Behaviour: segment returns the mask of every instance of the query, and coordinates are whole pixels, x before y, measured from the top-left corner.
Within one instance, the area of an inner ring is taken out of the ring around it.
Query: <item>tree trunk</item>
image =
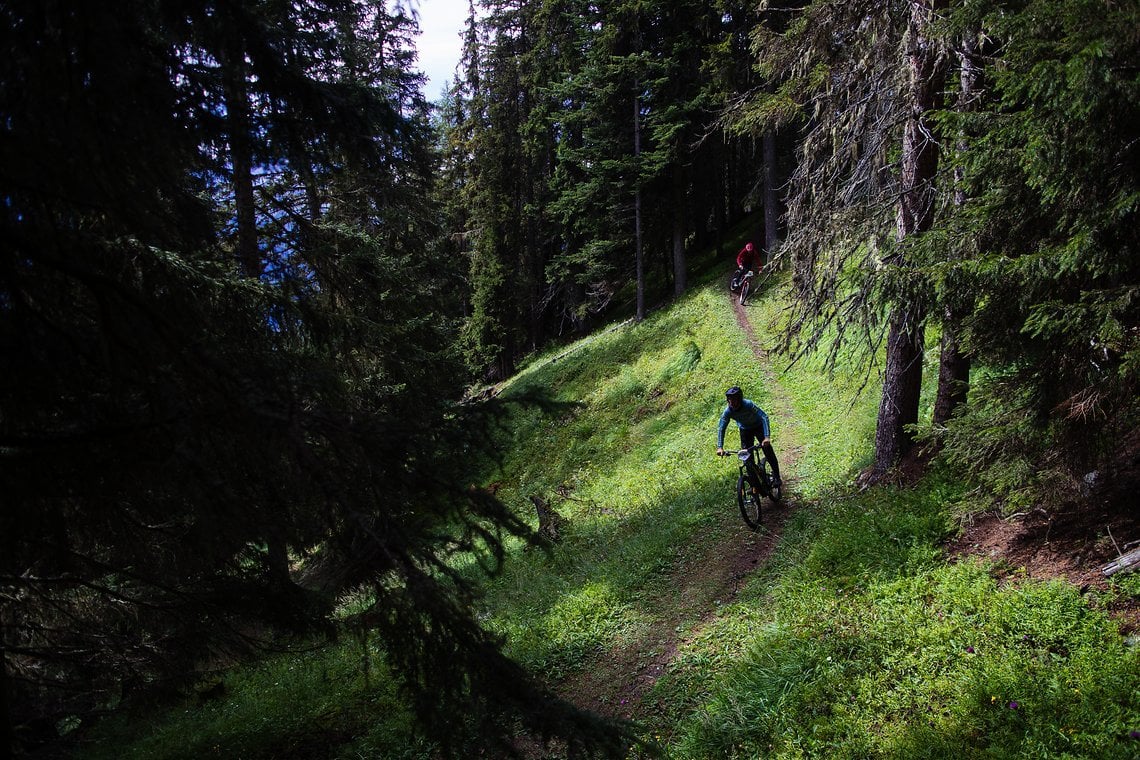
[[[235,208],[237,254],[242,273],[247,277],[259,278],[263,271],[259,245],[254,193],[252,121],[244,55],[240,51],[234,51],[229,61],[224,62],[226,69],[226,83],[224,94],[226,107]],[[277,531],[271,531],[266,538],[267,546],[268,573],[272,582],[281,587],[293,586],[290,576],[286,543]]]
[[[687,283],[685,247],[685,215],[681,210],[685,208],[684,173],[677,168],[674,172],[674,205],[672,237],[672,252],[674,283],[674,295],[679,298],[686,289]]]
[[[728,225],[728,189],[730,184],[731,168],[726,162],[730,161],[731,152],[727,152],[725,160],[721,165],[721,173],[717,178],[717,184],[714,199],[714,214],[716,229],[716,238],[715,242],[716,260],[721,261],[724,255],[725,241]]]
[[[635,177],[635,258],[636,280],[636,317],[638,322],[643,321],[646,315],[645,302],[645,282],[644,261],[642,241],[641,196],[640,180]],[[640,99],[636,94],[633,100],[634,108],[633,118],[634,134],[634,154],[636,159],[640,157]],[[635,159],[635,165],[639,165],[640,161]]]
[[[779,211],[777,205],[776,180],[776,136],[774,131],[768,130],[763,137],[763,167],[764,183],[763,194],[764,216],[764,263],[769,261],[777,254],[778,240],[778,225]]]
[[[933,424],[944,425],[950,420],[958,406],[967,402],[971,364],[970,358],[962,352],[959,340],[962,313],[967,310],[946,306],[943,316],[943,331],[938,389],[933,414]],[[977,37],[966,37],[958,53],[960,68],[960,94],[957,108],[961,111],[973,110],[980,87],[982,70],[977,61]],[[954,169],[955,189],[954,204],[961,207],[966,202],[963,169],[959,166]],[[965,138],[960,137],[955,148],[960,153],[968,149]]]
[[[967,401],[971,363],[970,358],[962,352],[958,339],[959,321],[951,308],[944,309],[938,389],[932,417],[934,425],[944,425],[953,415],[956,409]]]
[[[526,240],[522,249],[525,259],[523,263],[524,267],[520,271],[525,272],[527,295],[527,313],[529,318],[527,344],[528,351],[537,351],[545,340],[545,311],[543,305],[544,288],[545,252],[540,241],[540,234],[537,221],[529,213],[524,218]],[[533,189],[528,181],[525,191],[527,195],[525,206],[529,207],[533,202]]]
[[[897,218],[897,237],[900,242],[909,236],[929,229],[933,219],[934,203],[934,180],[938,163],[938,148],[932,127],[925,115],[937,105],[944,78],[944,58],[927,34],[936,6],[944,0],[918,0],[912,7],[906,55],[910,73],[909,118],[905,126],[901,158],[901,190]],[[881,476],[909,452],[913,444],[913,435],[905,427],[917,422],[923,365],[924,309],[916,301],[903,299],[894,307],[890,322],[883,390],[876,429],[874,475]]]
[[[254,198],[251,117],[244,56],[238,50],[226,64],[226,74],[225,100],[235,207],[236,231],[236,250],[241,270],[245,276],[256,278],[262,274],[262,266],[258,244],[255,202]]]
[[[913,436],[905,427],[917,422],[921,387],[924,333],[921,315],[908,312],[901,306],[895,309],[891,319],[881,403],[878,414],[875,444],[875,475],[882,475],[897,463],[901,457],[908,453],[913,444]]]
[[[1104,565],[1101,572],[1107,577],[1122,572],[1130,572],[1135,570],[1140,564],[1140,549],[1135,549],[1125,554]]]

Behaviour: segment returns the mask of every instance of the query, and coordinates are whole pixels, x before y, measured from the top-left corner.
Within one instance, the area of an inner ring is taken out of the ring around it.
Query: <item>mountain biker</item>
[[[762,450],[772,469],[775,487],[779,487],[781,481],[779,473],[779,464],[770,440],[770,426],[768,416],[760,407],[750,400],[744,398],[741,388],[734,386],[725,392],[727,404],[719,419],[717,438],[717,456],[726,456],[723,446],[726,429],[730,419],[736,423],[739,429],[742,449],[750,448],[758,437]]]
[[[747,242],[743,248],[738,252],[736,259],[737,269],[732,278],[732,289],[734,290],[739,287],[746,272],[752,270],[759,271],[762,266],[759,254],[755,249],[752,242]]]

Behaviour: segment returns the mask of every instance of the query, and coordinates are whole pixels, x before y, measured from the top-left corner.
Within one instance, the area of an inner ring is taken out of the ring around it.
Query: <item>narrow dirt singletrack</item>
[[[605,716],[637,721],[659,712],[661,706],[646,697],[681,649],[714,620],[721,606],[732,602],[745,586],[750,575],[765,565],[782,535],[786,519],[797,503],[791,489],[798,449],[793,430],[776,427],[774,441],[785,478],[784,497],[777,506],[765,501],[765,530],[753,533],[742,522],[728,485],[735,482],[735,468],[725,476],[725,508],[717,514],[716,523],[703,533],[703,539],[680,565],[672,570],[669,581],[661,586],[669,590],[648,601],[645,608],[655,610],[655,620],[635,634],[616,642],[554,687],[557,694],[579,706]],[[733,311],[753,353],[772,402],[769,412],[775,421],[790,419],[791,405],[770,366],[768,354],[760,344],[748,316],[748,306],[743,306],[729,293]]]

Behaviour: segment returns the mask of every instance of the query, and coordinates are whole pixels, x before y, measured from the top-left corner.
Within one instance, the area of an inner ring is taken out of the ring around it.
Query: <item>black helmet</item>
[[[736,386],[732,386],[734,387],[729,388],[725,393],[726,398],[730,399],[735,398],[742,398],[743,394],[741,388]]]

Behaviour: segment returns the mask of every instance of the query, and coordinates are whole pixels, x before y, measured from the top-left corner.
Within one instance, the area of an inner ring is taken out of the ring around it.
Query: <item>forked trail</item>
[[[725,486],[725,509],[717,511],[716,523],[704,531],[688,557],[673,570],[659,597],[646,601],[645,608],[654,611],[653,620],[639,630],[612,642],[610,647],[554,687],[563,698],[602,715],[638,720],[658,713],[661,708],[646,697],[681,648],[713,620],[720,605],[731,603],[743,588],[749,575],[765,564],[782,535],[787,515],[795,507],[794,478],[786,479],[783,502],[769,509],[770,502],[765,501],[765,531],[753,532],[742,521]],[[769,392],[768,411],[774,422],[774,442],[784,474],[793,474],[799,446],[791,430],[780,423],[791,418],[790,404],[770,367],[767,353],[760,345],[747,315],[748,307],[731,300],[736,317],[758,362],[759,372]],[[726,471],[725,483],[735,479],[735,470]]]

